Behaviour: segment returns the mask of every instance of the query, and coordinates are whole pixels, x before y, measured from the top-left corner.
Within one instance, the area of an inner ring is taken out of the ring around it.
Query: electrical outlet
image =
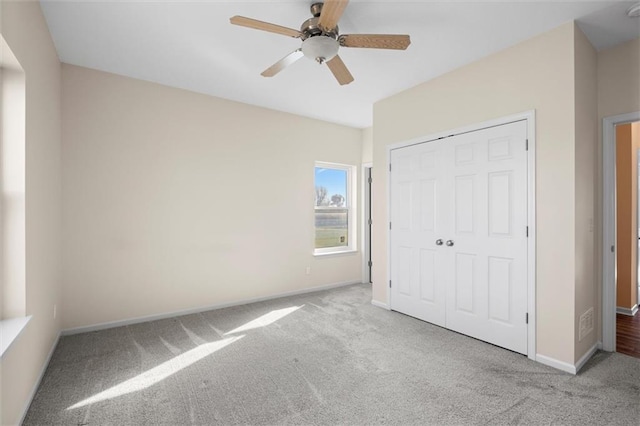
[[[55,303],[53,306],[53,319],[56,319],[57,315],[57,306]]]
[[[589,220],[589,231],[592,232],[594,231],[594,220],[595,219],[591,218]]]
[[[308,266],[306,268],[306,275],[310,275],[311,273],[311,268],[312,267]]]
[[[594,310],[592,306],[584,313],[580,316],[579,325],[579,341],[582,341],[584,337],[593,331],[594,325]]]

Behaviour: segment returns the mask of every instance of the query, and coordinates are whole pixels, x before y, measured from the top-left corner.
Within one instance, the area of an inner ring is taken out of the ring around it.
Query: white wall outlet
[[[53,319],[56,319],[57,315],[57,306],[55,303],[53,306]]]
[[[308,266],[306,268],[306,275],[310,275],[311,273],[311,268],[312,267]]]

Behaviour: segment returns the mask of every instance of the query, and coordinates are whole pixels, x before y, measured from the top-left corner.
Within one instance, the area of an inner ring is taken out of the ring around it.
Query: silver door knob
[[[441,239],[437,239],[439,240],[436,240],[435,244],[439,246],[443,245],[443,240]]]
[[[454,246],[454,241],[452,240],[447,240],[446,244],[449,248],[450,247]]]

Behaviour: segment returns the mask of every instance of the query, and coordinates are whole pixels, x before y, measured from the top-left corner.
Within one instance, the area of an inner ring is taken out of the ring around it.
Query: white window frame
[[[345,201],[345,205],[348,211],[347,216],[347,230],[348,246],[342,246],[319,248],[315,248],[315,238],[316,234],[315,221],[315,198],[314,201],[314,223],[313,227],[314,231],[313,235],[314,237],[314,256],[322,256],[346,253],[352,253],[357,251],[356,233],[357,223],[355,222],[356,216],[357,197],[356,176],[357,171],[356,166],[344,164],[316,161],[314,165],[314,190],[315,188],[315,172],[316,168],[326,168],[347,171],[347,192]]]
[[[25,171],[26,164],[25,155],[26,138],[25,131],[26,109],[26,76],[23,68],[14,54],[4,37],[0,34],[0,106],[0,115],[3,122],[13,124],[4,128],[3,135],[4,139],[0,141],[0,155],[3,172],[1,190],[14,192],[26,200]],[[26,276],[25,227],[26,213],[23,206],[11,212],[12,220],[8,221],[7,206],[3,205],[0,211],[0,244],[4,247],[0,252],[0,263],[7,265],[0,283],[0,360],[12,344],[26,328],[32,317],[26,315]],[[6,275],[8,266],[12,270]]]

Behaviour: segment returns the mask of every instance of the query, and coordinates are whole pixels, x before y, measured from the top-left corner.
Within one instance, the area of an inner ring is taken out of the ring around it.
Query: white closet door
[[[436,141],[392,151],[391,196],[391,279],[393,284],[391,290],[392,309],[441,326],[445,326],[445,258],[446,253],[436,244],[436,240],[445,238],[448,218],[445,210],[448,202],[444,183],[446,179],[444,163],[446,156],[444,142]]]
[[[526,121],[520,121],[395,150],[391,153],[391,280],[391,308],[418,318],[521,353],[527,354],[527,178]],[[443,245],[435,244],[438,239],[445,241]]]
[[[452,138],[453,160],[449,168],[452,195],[449,206],[453,222],[447,238],[454,246],[448,246],[451,266],[447,289],[446,327],[482,340],[525,354],[527,350],[527,176],[526,121],[521,121],[465,134]]]

